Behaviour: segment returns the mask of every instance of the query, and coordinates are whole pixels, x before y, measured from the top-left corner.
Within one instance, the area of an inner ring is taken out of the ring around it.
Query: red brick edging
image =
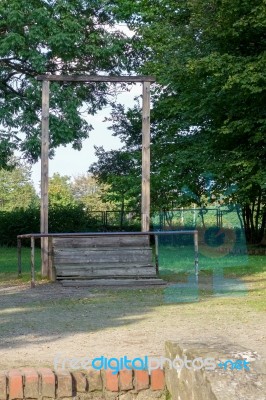
[[[112,370],[103,371],[105,370],[97,371],[92,369],[84,372],[78,371],[71,372],[67,371],[59,371],[55,372],[47,368],[25,368],[21,369],[16,369],[8,371],[0,371],[0,400],[35,399],[41,399],[45,398],[56,399],[78,396],[76,395],[96,392],[105,399],[105,394],[112,392],[118,394],[128,392],[137,393],[142,390],[161,391],[165,390],[165,380],[164,371],[160,369],[151,371],[151,376],[148,371],[140,370],[123,370],[114,375]]]

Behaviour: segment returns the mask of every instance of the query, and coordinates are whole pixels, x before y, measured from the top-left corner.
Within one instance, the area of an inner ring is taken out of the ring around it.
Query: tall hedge
[[[7,212],[0,212],[0,246],[16,246],[17,240],[17,235],[29,233],[40,233],[40,212],[39,208],[30,208],[25,210],[21,209]],[[80,232],[98,230],[98,224],[96,219],[92,216],[80,205],[71,205],[67,206],[53,207],[49,209],[49,232],[59,233],[64,232]]]

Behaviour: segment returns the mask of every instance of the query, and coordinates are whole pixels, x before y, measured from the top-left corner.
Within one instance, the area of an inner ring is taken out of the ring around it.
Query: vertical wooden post
[[[150,82],[143,82],[143,94],[142,117],[142,191],[141,220],[141,224],[142,232],[149,231],[150,227]]]
[[[49,237],[48,239],[49,251],[49,279],[54,282],[55,282],[56,278],[56,273],[54,265],[53,254],[53,237]]]
[[[41,156],[41,225],[40,230],[42,234],[48,233],[48,177],[49,171],[48,167],[49,157],[49,81],[44,80],[42,84],[42,133]],[[49,270],[48,247],[48,238],[41,238],[41,246],[42,268],[42,277],[49,277]]]
[[[31,237],[31,288],[34,288],[35,286],[35,238],[33,237]]]
[[[155,259],[156,271],[157,276],[159,272],[159,240],[158,235],[155,234]]]
[[[194,231],[194,245],[195,263],[195,272],[196,282],[198,283],[199,265],[199,254],[198,237],[198,231]]]
[[[21,239],[17,239],[17,245],[18,261],[18,276],[21,276],[22,270],[21,252],[21,246],[22,248]]]

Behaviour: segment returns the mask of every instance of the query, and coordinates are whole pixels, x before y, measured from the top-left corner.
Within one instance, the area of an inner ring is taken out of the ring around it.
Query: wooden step
[[[155,279],[152,278],[148,279],[104,279],[82,280],[62,280],[61,282],[63,286],[68,287],[119,287],[119,286],[123,287],[127,287],[150,286],[165,286],[166,282],[161,279]]]
[[[57,267],[56,272],[57,279],[68,279],[72,278],[81,279],[107,278],[128,278],[133,277],[140,278],[138,277],[145,278],[156,277],[156,272],[155,267],[151,266],[138,268],[138,267],[123,268],[119,267],[120,268],[111,268],[105,269],[99,268],[83,267],[79,267],[75,268],[71,268]]]

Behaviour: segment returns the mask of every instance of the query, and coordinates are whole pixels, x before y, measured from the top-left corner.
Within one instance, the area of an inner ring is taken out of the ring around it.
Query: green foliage
[[[180,205],[195,203],[200,206],[216,202],[241,205],[248,241],[259,242],[265,233],[266,218],[265,131],[266,126],[265,109],[266,98],[265,15],[265,5],[263,0],[248,1],[230,0],[195,1],[185,0],[142,0],[133,3],[126,0],[115,1],[118,18],[127,22],[136,33],[134,39],[135,51],[142,54],[139,70],[141,73],[155,75],[157,84],[153,88],[152,133],[152,204],[166,209],[173,201],[178,201]],[[117,108],[118,120],[113,125],[115,132],[125,141],[128,155],[139,145],[140,129],[132,118],[133,110],[126,112],[122,109]],[[134,177],[134,168],[130,174]]]
[[[28,160],[34,162],[39,158],[40,150],[41,84],[35,79],[38,74],[95,74],[103,71],[112,74],[117,74],[127,71],[132,60],[132,48],[123,34],[116,29],[111,4],[105,0],[59,0],[55,1],[27,0],[1,0],[0,7],[0,98],[1,103],[0,118],[0,123],[4,130],[0,135],[0,166],[4,166],[15,148],[20,149]],[[75,149],[81,149],[82,140],[88,137],[89,132],[92,128],[82,117],[81,110],[93,114],[106,105],[108,88],[105,84],[75,85],[64,83],[58,84],[54,82],[51,86],[51,97],[50,101],[51,111],[50,119],[51,135],[51,152],[61,144],[65,145],[71,142]]]
[[[0,169],[0,211],[8,211],[18,209],[26,209],[30,207],[36,207],[39,203],[39,199],[36,193],[35,189],[31,180],[31,176],[30,169],[25,166],[21,166],[10,170]]]
[[[103,147],[96,148],[96,154],[98,157],[98,161],[90,166],[89,171],[99,182],[108,185],[106,192],[103,197],[107,201],[113,203],[123,212],[126,207],[135,210],[140,207],[140,193],[141,181],[140,158],[141,156],[138,150],[131,149],[131,151],[128,149],[116,150],[112,150],[108,152],[104,151]]]
[[[40,233],[40,212],[39,208],[29,208],[24,210],[23,209],[3,212],[0,212],[0,246],[15,246],[17,242],[17,235],[31,233]],[[82,205],[71,205],[69,204],[65,206],[58,206],[50,207],[49,212],[49,232],[54,233],[68,232],[97,231],[98,227],[98,222],[94,216],[89,214],[83,207]],[[28,246],[29,242],[25,241]]]
[[[106,193],[107,185],[102,184],[95,179],[92,175],[87,174],[87,175],[83,174],[78,176],[74,178],[73,182],[71,185],[71,190],[75,201],[79,203],[84,205],[88,211],[93,212],[99,211],[114,210],[116,205],[108,201],[104,202],[103,199]]]
[[[22,209],[13,210],[13,211],[0,212],[0,246],[16,246],[17,240],[17,235],[31,233],[40,233],[40,213],[39,209],[35,208],[29,208],[24,210]]]
[[[82,204],[69,204],[65,206],[54,206],[49,209],[49,232],[57,233],[66,232],[86,232],[95,229],[97,230],[97,220],[85,210]]]
[[[65,207],[69,205],[73,205],[77,204],[73,195],[71,189],[70,177],[66,176],[62,176],[58,173],[55,173],[49,180],[49,187],[48,191],[49,195],[49,205],[52,207],[61,207],[59,206]]]

